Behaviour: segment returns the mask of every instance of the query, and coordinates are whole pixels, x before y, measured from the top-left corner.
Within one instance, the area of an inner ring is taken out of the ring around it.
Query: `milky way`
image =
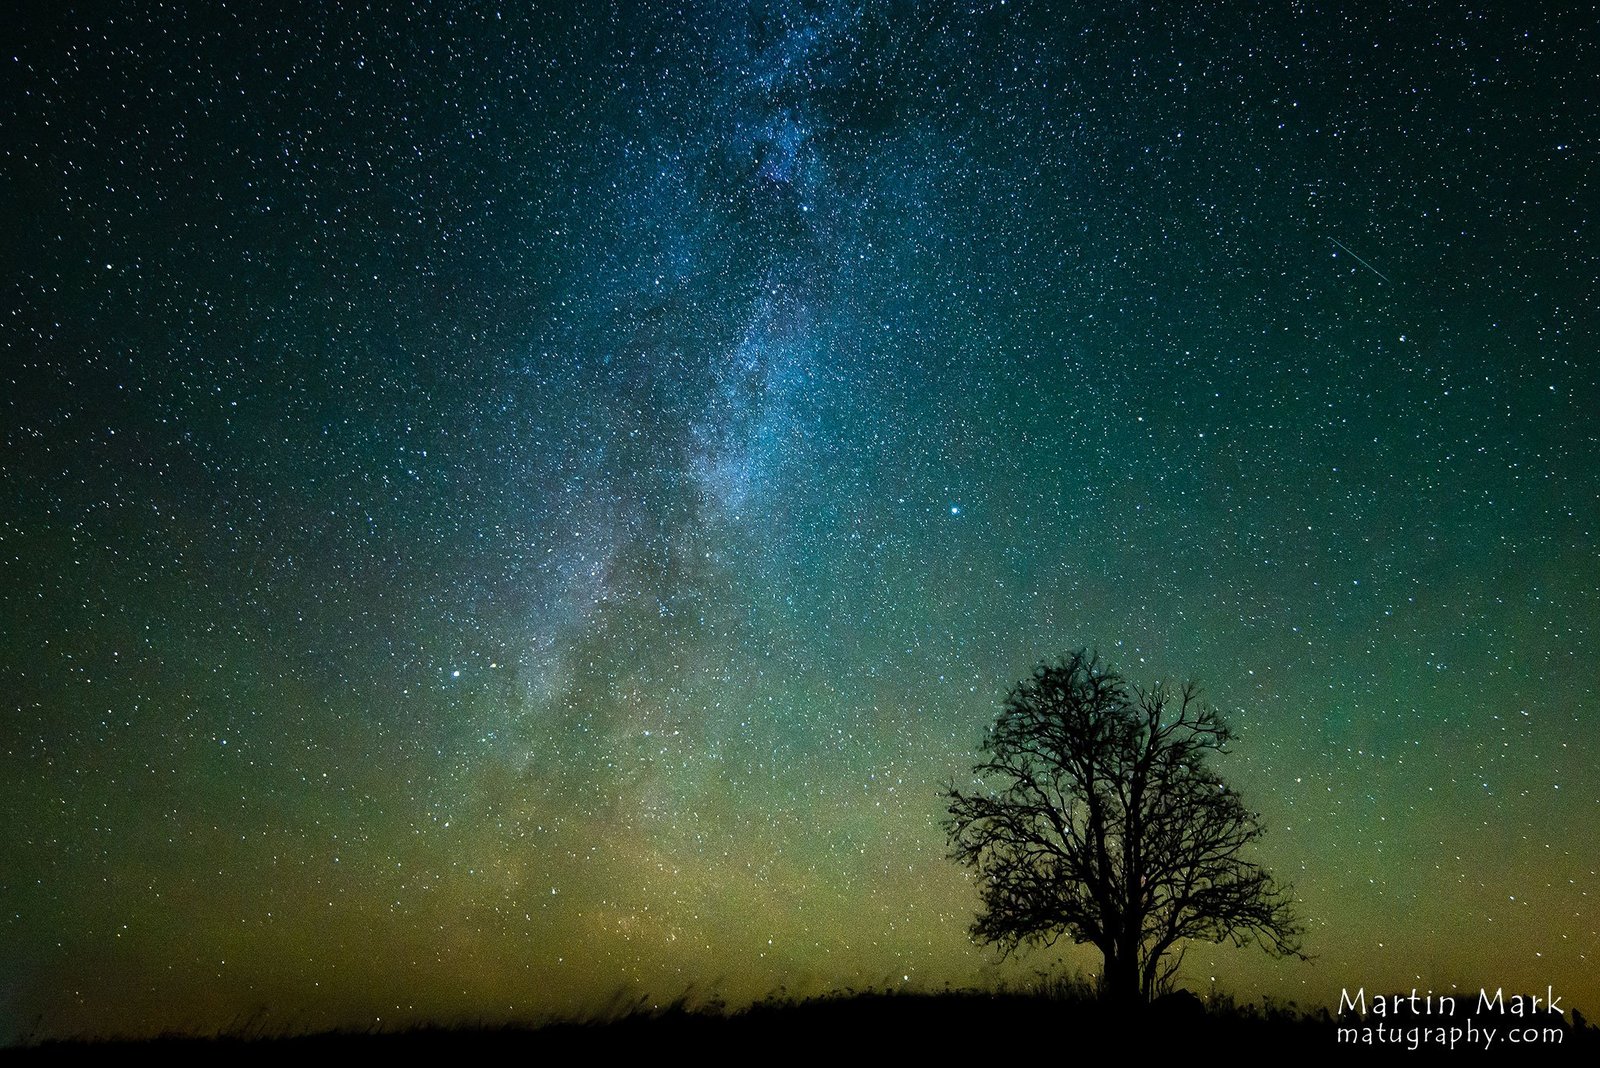
[[[1090,645],[1135,680],[1196,677],[1240,735],[1223,769],[1269,826],[1259,858],[1296,886],[1314,965],[1194,946],[1181,977],[1190,988],[1331,1002],[1341,988],[1554,987],[1596,1008],[1600,447],[1596,434],[1594,25],[1580,14],[1314,11],[1302,5],[1108,5],[1088,12],[1017,1],[979,4],[401,5],[386,14],[141,4],[20,24],[3,54],[5,443],[0,473],[0,1034],[521,1018],[633,1000],[1022,981],[1045,967],[1096,967],[1074,949],[1001,964],[966,934],[978,897],[946,852],[938,789],[965,772],[1005,690],[1043,657]]]

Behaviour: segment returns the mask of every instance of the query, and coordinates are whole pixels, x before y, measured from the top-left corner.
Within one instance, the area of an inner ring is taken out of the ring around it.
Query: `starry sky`
[[[1042,658],[1089,645],[1135,681],[1196,678],[1239,733],[1224,772],[1270,828],[1256,856],[1296,888],[1314,964],[1196,946],[1181,973],[1189,988],[1330,1002],[1342,988],[1546,987],[1600,1012],[1600,711],[1595,190],[1597,45],[1592,17],[1511,5],[724,3],[269,5],[181,2],[55,8],[12,22],[0,102],[3,451],[0,474],[0,1036],[524,1017],[657,998],[1025,981],[1047,966],[1094,968],[1093,951],[1038,954],[1004,965],[968,939],[976,889],[946,853],[939,788],[968,768],[1007,688]]]

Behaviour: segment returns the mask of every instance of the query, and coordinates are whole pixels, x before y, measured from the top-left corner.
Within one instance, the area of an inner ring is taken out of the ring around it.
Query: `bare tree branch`
[[[1292,893],[1244,855],[1265,829],[1232,789],[1205,764],[1209,754],[1226,752],[1233,733],[1191,681],[1178,688],[1133,686],[1084,649],[1040,667],[1011,690],[981,746],[985,757],[972,768],[979,792],[945,789],[951,857],[976,871],[983,907],[972,926],[973,937],[1010,954],[1026,946],[1049,946],[1062,936],[1098,947],[1107,960],[1103,982],[1109,997],[1147,999],[1170,987],[1190,941],[1256,943],[1273,955],[1302,958],[1304,928],[1294,913]]]

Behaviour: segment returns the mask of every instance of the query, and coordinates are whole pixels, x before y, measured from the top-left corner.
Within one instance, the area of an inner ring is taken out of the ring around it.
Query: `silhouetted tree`
[[[1273,955],[1302,958],[1302,927],[1291,910],[1291,891],[1242,854],[1265,830],[1232,788],[1206,765],[1206,754],[1223,751],[1232,733],[1191,682],[1178,689],[1133,687],[1084,650],[1039,667],[1009,693],[981,748],[985,758],[972,768],[982,787],[970,793],[949,787],[947,829],[954,859],[976,870],[983,907],[971,929],[974,937],[1010,953],[1025,944],[1052,945],[1063,935],[1103,952],[1102,993],[1116,1001],[1148,1000],[1169,987],[1189,940],[1259,944]]]

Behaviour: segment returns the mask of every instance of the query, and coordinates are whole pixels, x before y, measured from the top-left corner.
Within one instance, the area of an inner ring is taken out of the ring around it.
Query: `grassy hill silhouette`
[[[653,1009],[637,1003],[619,1015],[550,1021],[537,1026],[431,1026],[391,1031],[346,1031],[301,1035],[238,1034],[203,1037],[170,1035],[139,1041],[53,1041],[6,1051],[13,1063],[109,1062],[129,1056],[156,1058],[163,1063],[362,1058],[417,1058],[428,1064],[442,1058],[538,1058],[573,1055],[661,1053],[763,1055],[775,1053],[852,1057],[926,1057],[929,1064],[949,1063],[955,1057],[1005,1060],[1020,1053],[1038,1052],[1065,1058],[1109,1052],[1191,1054],[1201,1050],[1272,1055],[1314,1050],[1352,1057],[1459,1058],[1592,1058],[1600,1049],[1600,1031],[1577,1014],[1537,1021],[1539,1027],[1560,1030],[1559,1038],[1547,1033],[1534,1050],[1502,1040],[1490,1048],[1444,1047],[1429,1038],[1414,1046],[1404,1041],[1340,1042],[1337,1029],[1364,1026],[1353,1017],[1336,1020],[1324,1009],[1304,1011],[1292,1003],[1238,1004],[1225,995],[1208,1004],[1184,992],[1131,1012],[1112,1012],[1081,988],[1067,984],[1050,990],[1027,992],[946,991],[941,993],[852,992],[802,1000],[772,998],[738,1010],[691,1006],[687,998]],[[1369,1020],[1390,1027],[1437,1026],[1450,1020]],[[1530,1023],[1479,1018],[1479,1027]]]

